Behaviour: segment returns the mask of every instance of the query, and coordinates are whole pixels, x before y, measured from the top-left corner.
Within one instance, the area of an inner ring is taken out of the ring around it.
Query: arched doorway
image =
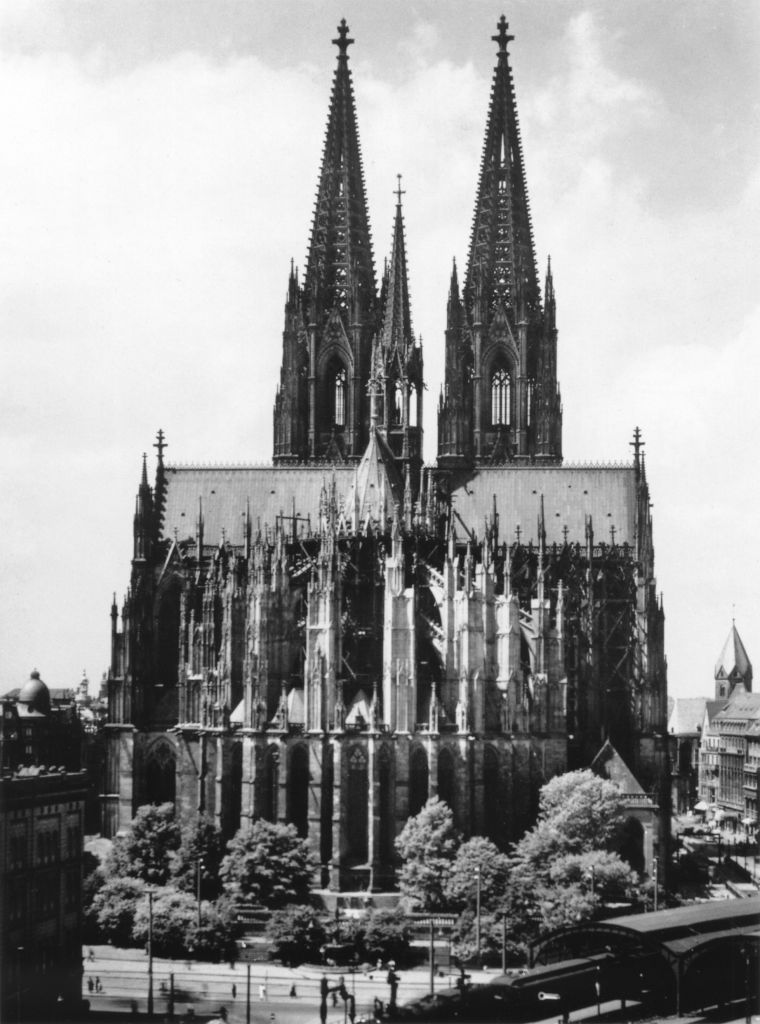
[[[176,754],[174,748],[168,740],[160,739],[149,748],[146,757],[145,780],[145,792],[146,802],[157,804],[168,802],[174,803],[176,795]]]
[[[631,816],[625,820],[619,830],[615,845],[620,856],[624,860],[637,872],[642,876],[645,872],[646,868],[644,844],[644,827],[638,819]]]

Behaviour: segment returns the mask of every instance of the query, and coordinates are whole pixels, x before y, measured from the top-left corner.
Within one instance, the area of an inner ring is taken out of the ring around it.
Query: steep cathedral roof
[[[384,524],[402,505],[404,487],[392,452],[376,426],[370,432],[370,441],[348,489],[344,505],[346,518],[356,530],[369,520],[377,520]]]
[[[327,312],[337,306],[347,326],[350,309],[365,311],[375,307],[376,286],[370,229],[352,80],[348,64],[348,46],[354,42],[348,38],[348,28],[344,19],[338,28],[339,38],[333,41],[339,50],[332,90],[304,284],[308,307]]]
[[[731,628],[715,667],[715,676],[724,678],[737,677],[744,679],[748,676],[750,681],[752,676],[752,665],[734,623]]]
[[[480,286],[488,308],[493,311],[499,303],[514,310],[522,292],[528,303],[538,298],[538,282],[524,164],[512,74],[506,46],[515,37],[509,36],[507,23],[503,15],[498,24],[498,34],[492,37],[499,47],[497,63],[494,73],[476,201],[464,294],[471,295]]]
[[[337,465],[230,467],[165,467],[164,506],[160,537],[181,540],[194,537],[199,501],[202,508],[205,544],[217,545],[223,536],[233,545],[244,545],[246,509],[250,507],[254,532],[258,521],[271,527],[279,516],[311,517],[313,526],[317,525],[322,487],[334,480],[338,502],[352,522],[358,496],[359,522],[364,523],[369,510],[376,508],[384,488],[387,517],[403,499],[403,485],[394,458],[381,434],[375,429],[359,466]],[[634,467],[525,467],[513,465],[481,469],[452,484],[452,506],[466,526],[481,536],[485,519],[492,514],[495,496],[502,538],[512,543],[518,532],[522,543],[539,542],[538,519],[543,495],[545,543],[585,543],[587,516],[591,518],[596,543],[635,544],[636,478]]]
[[[591,518],[596,543],[636,544],[636,474],[633,467],[620,466],[564,467],[510,466],[485,467],[456,481],[451,490],[454,511],[471,527],[480,533],[483,521],[495,504],[500,516],[500,534],[506,540],[513,541],[518,527],[522,543],[538,542],[537,523],[542,495],[545,509],[545,535],[547,544],[568,542],[584,544],[587,518]]]

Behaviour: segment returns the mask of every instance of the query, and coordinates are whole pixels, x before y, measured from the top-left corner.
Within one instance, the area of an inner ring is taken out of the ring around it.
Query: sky
[[[109,663],[111,594],[121,600],[129,580],[134,502],[144,450],[153,473],[155,431],[165,430],[169,463],[265,463],[271,460],[273,400],[279,372],[283,311],[290,261],[304,265],[336,51],[330,43],[343,16],[356,42],[350,51],[377,268],[390,249],[397,172],[402,174],[413,322],[423,341],[426,374],[425,457],[435,459],[435,406],[443,374],[445,311],[452,257],[465,265],[496,45],[490,39],[503,12],[515,37],[511,52],[539,268],[551,257],[556,290],[566,463],[628,462],[634,426],[642,429],[653,507],[658,589],[663,593],[671,695],[711,695],[715,662],[734,619],[750,656],[760,668],[760,545],[754,538],[760,505],[757,440],[760,435],[760,6],[753,0],[575,0],[320,2],[215,0],[5,0],[0,6],[0,376],[0,692],[22,684],[35,666],[51,686],[74,686],[85,670],[95,686]]]

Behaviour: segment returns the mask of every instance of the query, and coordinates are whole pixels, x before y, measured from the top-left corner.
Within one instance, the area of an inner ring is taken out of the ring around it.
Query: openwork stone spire
[[[520,461],[562,461],[562,405],[556,377],[556,306],[551,272],[547,277],[547,302],[544,309],[541,303],[514,89],[507,48],[512,39],[503,15],[492,38],[499,45],[492,85],[466,274],[461,298],[456,271],[452,275],[447,313],[445,386],[439,404],[439,464],[450,470]]]
[[[391,257],[388,267],[381,335],[387,362],[387,368],[391,369],[390,363],[395,363],[399,370],[414,345],[412,332],[404,228],[401,197],[404,193],[400,186],[401,175],[398,175],[399,186],[396,192],[397,199],[395,215]]]
[[[498,34],[492,37],[498,44],[498,57],[494,73],[474,216],[464,294],[471,309],[476,293],[482,297],[482,316],[485,321],[491,319],[499,303],[514,311],[522,296],[529,307],[538,300],[538,282],[523,158],[512,74],[506,45],[515,38],[507,33],[508,25],[503,15],[497,26]]]
[[[413,476],[417,480],[422,451],[422,426],[423,363],[421,344],[415,341],[412,327],[402,204],[401,174],[398,181],[391,257],[384,276],[382,317],[380,335],[380,347],[383,364],[383,378],[385,391],[383,431],[396,457],[411,465]]]
[[[370,231],[352,80],[348,62],[348,48],[354,41],[348,37],[348,28],[344,18],[338,29],[338,38],[333,40],[339,51],[333,84],[304,285],[310,313],[325,316],[336,307],[347,324],[351,313],[366,313],[375,306],[376,286]]]

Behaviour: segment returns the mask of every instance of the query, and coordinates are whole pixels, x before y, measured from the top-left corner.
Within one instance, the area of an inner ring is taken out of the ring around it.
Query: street
[[[305,1024],[319,1021],[321,968],[306,966],[291,968],[265,963],[212,964],[154,958],[153,967],[154,1014],[161,1019],[167,1015],[173,978],[175,1016],[182,1021],[190,1010],[197,1016],[215,1013],[224,1005],[230,1024],[245,1024],[249,970],[250,966],[250,1020],[256,1024]],[[89,1000],[93,1009],[104,1008],[130,1011],[135,1005],[140,1014],[147,1013],[149,980],[147,957],[142,950],[118,950],[111,947],[94,947],[92,961],[84,949],[83,997]],[[355,996],[357,1021],[364,1015],[371,1016],[375,998],[388,1003],[387,969],[353,973],[332,968],[327,975],[329,986],[337,985],[342,972],[347,990]],[[425,969],[397,972],[400,976],[398,999],[400,1003],[420,997],[429,991],[429,972]],[[332,1006],[332,995],[328,999],[328,1023],[343,1024],[346,1007],[336,993],[337,1005]],[[454,977],[436,978],[436,988],[454,985]],[[475,972],[480,980],[490,980],[495,972]]]

